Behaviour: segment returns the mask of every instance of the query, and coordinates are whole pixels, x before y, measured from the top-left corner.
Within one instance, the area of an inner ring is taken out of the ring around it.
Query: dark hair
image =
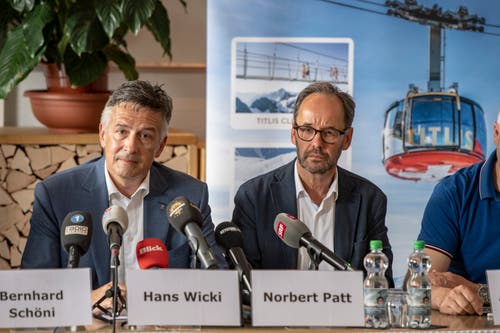
[[[110,118],[112,107],[121,103],[130,103],[134,104],[134,108],[147,108],[153,111],[162,113],[164,121],[162,132],[162,139],[167,133],[169,124],[172,114],[173,106],[171,97],[164,91],[160,85],[152,84],[147,81],[137,80],[135,81],[128,81],[122,84],[115,90],[109,98],[101,115],[101,124],[106,127]]]
[[[354,118],[355,110],[355,103],[352,97],[347,93],[342,91],[334,85],[328,82],[316,82],[311,84],[302,90],[297,97],[294,106],[294,110],[293,119],[295,123],[297,115],[301,105],[305,98],[312,94],[317,93],[336,96],[339,98],[343,106],[344,112],[345,122],[346,128],[351,127]]]

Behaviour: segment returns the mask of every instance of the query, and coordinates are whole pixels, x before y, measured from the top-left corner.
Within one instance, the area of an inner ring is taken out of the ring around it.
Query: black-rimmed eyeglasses
[[[301,126],[297,125],[293,127],[294,128],[299,138],[304,141],[308,142],[312,141],[317,133],[320,133],[321,139],[326,143],[332,144],[337,142],[338,138],[346,133],[346,132],[350,127],[345,128],[344,130],[340,130],[333,128],[327,128],[320,130],[314,128],[310,126]]]

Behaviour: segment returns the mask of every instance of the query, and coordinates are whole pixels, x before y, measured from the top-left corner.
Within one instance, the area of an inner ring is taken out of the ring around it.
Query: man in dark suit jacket
[[[309,225],[314,237],[319,239],[326,238],[325,243],[333,244],[334,253],[350,263],[354,269],[363,270],[363,258],[369,251],[369,240],[381,240],[390,263],[386,275],[391,286],[393,285],[391,264],[393,258],[385,224],[387,199],[381,190],[370,181],[336,166],[342,151],[349,148],[353,131],[352,126],[355,104],[351,97],[330,83],[318,82],[308,86],[298,95],[294,109],[294,118],[291,139],[297,150],[297,159],[272,171],[254,178],[241,185],[235,197],[235,207],[232,219],[242,230],[244,251],[253,267],[264,269],[307,269],[303,263],[308,261],[307,255],[288,246],[278,237],[273,229],[274,221],[278,213],[287,213],[297,217],[303,222],[316,221]],[[330,230],[328,235],[314,234],[316,230]]]
[[[120,255],[127,257],[121,263],[121,268],[138,268],[135,250],[138,241],[151,237],[160,238],[166,245],[169,256],[169,267],[188,268],[193,255],[186,237],[174,229],[168,222],[166,208],[176,196],[185,196],[200,209],[203,220],[203,233],[219,261],[223,265],[223,259],[215,242],[214,231],[208,199],[208,190],[206,184],[188,175],[173,170],[154,162],[154,158],[159,156],[166,144],[168,127],[172,111],[172,100],[161,87],[142,81],[128,81],[113,92],[103,111],[99,128],[100,143],[104,151],[104,157],[56,174],[37,184],[30,231],[22,260],[22,268],[44,268],[67,267],[68,256],[61,245],[60,236],[62,222],[67,213],[78,209],[91,214],[93,225],[93,234],[89,249],[80,261],[79,267],[90,267],[92,272],[92,302],[99,300],[110,287],[110,251],[106,235],[102,225],[103,212],[109,205],[118,205],[125,209],[129,217],[129,225],[124,235]],[[104,308],[111,308],[111,299],[100,304]],[[125,295],[125,285],[120,284],[121,289]]]

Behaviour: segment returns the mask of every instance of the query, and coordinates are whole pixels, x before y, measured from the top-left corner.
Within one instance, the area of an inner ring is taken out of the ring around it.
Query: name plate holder
[[[36,269],[14,270],[0,270],[0,328],[33,328],[75,326],[92,324],[91,303],[91,284],[89,268],[76,268],[72,269]]]
[[[486,272],[487,276],[488,286],[491,304],[493,319],[495,325],[500,325],[500,270],[487,270]]]
[[[364,327],[363,296],[363,272],[282,270],[252,270],[252,326],[347,326]]]
[[[128,325],[156,325],[179,326],[241,326],[241,308],[238,272],[234,270],[167,269],[157,269],[155,270],[127,270],[126,275],[127,292],[128,320]]]

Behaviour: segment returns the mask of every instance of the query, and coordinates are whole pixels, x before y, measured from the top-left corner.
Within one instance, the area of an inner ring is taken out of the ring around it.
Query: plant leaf
[[[149,19],[154,11],[157,0],[143,0],[139,1],[135,0],[123,0],[123,9],[124,21],[127,25],[133,34],[136,35]]]
[[[28,52],[22,28],[22,25],[13,30],[8,34],[7,39],[3,47],[0,51],[0,98],[5,98],[8,93],[20,82],[26,78],[26,77],[41,60],[45,47],[40,48],[35,54]]]
[[[16,22],[18,18],[19,14],[11,7],[8,0],[0,0],[0,13],[2,13],[0,16],[0,51],[4,44],[7,37],[7,33],[9,29],[9,25],[13,23],[10,22]]]
[[[171,60],[172,58],[171,50],[170,27],[170,21],[166,10],[161,1],[157,0],[155,8],[149,20],[146,24],[147,28],[151,31],[156,40],[160,43],[164,51],[163,55],[167,54]]]
[[[35,0],[10,0],[11,5],[16,11],[21,12],[26,11],[30,11],[32,10],[34,6]]]
[[[96,12],[99,19],[102,24],[103,28],[107,35],[110,39],[113,37],[115,30],[119,27],[122,20],[122,15],[121,4],[114,0],[97,0],[96,3]]]
[[[135,61],[133,57],[129,53],[124,51],[114,44],[110,44],[104,51],[108,59],[114,62],[124,74],[127,80],[136,80],[139,76],[135,66]]]
[[[43,31],[46,25],[53,20],[55,14],[53,12],[51,7],[47,5],[42,6],[37,6],[34,10],[29,13],[23,21],[22,27],[27,50],[33,55],[41,47],[46,44],[45,37],[44,39]]]
[[[69,40],[71,47],[78,55],[82,55],[83,52],[92,52],[103,49],[109,41],[103,28],[92,7],[84,7],[82,5],[70,14],[66,21],[65,30],[65,34]]]
[[[80,57],[70,49],[68,49],[64,58],[65,69],[72,87],[82,86],[90,83],[96,80],[101,73],[103,72],[107,65],[107,59],[103,52],[87,53],[83,53]]]

